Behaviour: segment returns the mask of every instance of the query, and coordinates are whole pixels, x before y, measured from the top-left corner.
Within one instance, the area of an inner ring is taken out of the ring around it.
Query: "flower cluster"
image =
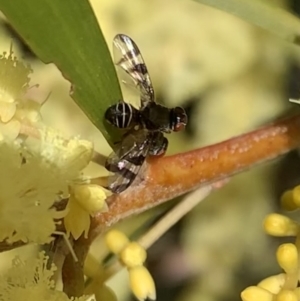
[[[45,300],[68,301],[86,301],[90,300],[92,301],[91,296],[82,296],[78,298],[70,298],[62,291],[55,290],[55,283],[52,279],[57,268],[54,264],[49,264],[49,257],[45,256],[45,252],[40,252],[37,258],[32,258],[25,261],[18,257],[16,257],[13,261],[12,267],[5,273],[0,276],[0,301],[6,301],[11,300],[15,301],[32,300]]]
[[[33,156],[23,148],[16,147],[2,143],[0,145],[0,204],[1,208],[0,215],[0,229],[1,227],[0,241],[6,240],[9,244],[17,241],[43,243],[49,242],[51,234],[55,231],[55,224],[54,220],[62,217],[65,212],[58,212],[52,208],[55,202],[58,198],[58,192],[66,190],[67,186],[63,177],[49,166],[45,166],[40,157]]]
[[[299,251],[300,253],[300,224],[297,222],[283,215],[274,213],[269,215],[265,218],[264,225],[265,231],[269,234],[278,237],[285,237],[292,236],[296,237],[295,243],[285,243],[280,245],[277,250],[277,262],[284,272],[277,275],[270,276],[262,281],[256,286],[252,286],[245,289],[241,294],[242,300],[246,301],[259,300],[265,301],[280,300],[287,300],[296,301],[300,299],[300,288],[297,286],[300,279]],[[300,208],[300,186],[295,187],[295,188],[284,193],[281,200],[282,207],[286,210],[294,210]]]
[[[29,88],[30,77],[29,76],[32,71],[29,65],[27,65],[17,59],[13,54],[12,48],[9,53],[4,52],[0,57],[0,80],[1,84],[0,87],[0,140],[13,141],[18,137],[21,132],[21,124],[28,126],[38,123],[41,120],[39,110],[40,104],[32,100],[28,99],[24,96]]]
[[[156,294],[155,285],[152,277],[148,270],[143,265],[146,259],[147,254],[144,248],[136,242],[130,242],[128,238],[122,232],[115,230],[110,230],[105,236],[106,244],[111,252],[118,256],[120,261],[127,269],[129,273],[131,290],[138,300],[143,301],[147,299],[156,300]]]
[[[79,139],[75,137],[67,139],[58,131],[48,127],[42,122],[40,111],[41,104],[26,97],[29,87],[31,68],[18,60],[10,49],[9,54],[5,53],[0,57],[0,172],[1,176],[0,189],[0,227],[1,231],[0,240],[10,243],[21,241],[25,242],[46,243],[51,240],[51,235],[55,232],[58,221],[65,217],[66,232],[73,235],[76,240],[84,232],[86,237],[90,224],[90,216],[106,208],[105,199],[110,193],[99,186],[89,184],[89,179],[82,176],[82,170],[90,163],[93,152],[93,144],[88,141]],[[58,202],[69,198],[66,209],[63,205],[60,212],[55,209]]]
[[[29,86],[31,68],[18,60],[13,54],[12,48],[9,53],[4,53],[0,58],[0,205],[0,241],[9,244],[17,242],[43,244],[48,243],[53,239],[52,234],[64,233],[57,231],[57,225],[64,219],[65,228],[68,235],[72,234],[76,240],[83,232],[86,238],[90,225],[90,216],[107,209],[105,201],[110,192],[99,186],[92,184],[90,178],[83,175],[83,170],[91,161],[93,154],[93,143],[76,137],[66,138],[62,133],[47,126],[43,123],[40,112],[41,104],[27,97]],[[53,274],[56,268],[42,252],[38,257],[26,261],[16,258],[13,262],[11,269],[0,277],[0,300],[47,300],[68,301],[111,300],[107,297],[111,292],[103,284],[103,289],[85,296],[70,299],[65,293],[55,290],[55,283],[53,279]],[[73,257],[77,259],[76,254],[71,250]]]

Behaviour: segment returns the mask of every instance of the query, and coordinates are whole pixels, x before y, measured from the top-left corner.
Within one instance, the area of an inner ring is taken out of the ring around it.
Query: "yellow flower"
[[[294,244],[290,243],[286,243],[279,246],[277,252],[277,260],[282,269],[288,274],[294,274],[297,280],[298,262],[298,253],[297,248]]]
[[[90,217],[89,213],[82,208],[78,203],[74,196],[71,195],[68,202],[67,209],[68,213],[67,214],[64,218],[64,223],[67,234],[68,235],[72,234],[72,235],[76,241],[84,232],[84,237],[87,238],[88,233],[90,226]]]
[[[110,251],[119,256],[119,259],[123,265],[125,265],[129,273],[131,290],[138,300],[142,301],[147,299],[156,300],[156,291],[154,282],[152,277],[148,270],[143,266],[147,256],[146,251],[141,245],[136,242],[130,242],[127,236],[121,232],[117,230],[110,230],[105,236],[105,240],[106,244]]]
[[[126,246],[127,244],[128,246],[129,241],[128,237],[120,231],[116,230],[111,230],[105,234],[105,241],[107,246],[111,252],[118,255]]]
[[[19,180],[20,185],[26,185],[25,190],[27,199],[38,204],[30,207],[31,211],[35,211],[40,213],[36,219],[23,208],[27,203],[23,201],[23,206],[19,206],[19,212],[14,205],[5,207],[11,214],[3,218],[4,222],[0,223],[0,240],[7,236],[10,243],[19,239],[25,241],[48,242],[51,234],[55,231],[55,224],[53,220],[65,217],[66,211],[58,214],[53,207],[55,201],[59,201],[61,197],[69,195],[69,186],[77,187],[77,183],[88,182],[83,178],[82,171],[90,162],[93,154],[93,146],[91,142],[74,137],[67,140],[60,132],[45,126],[41,121],[40,104],[25,97],[29,87],[29,74],[33,71],[15,58],[11,50],[8,55],[4,54],[0,59],[0,141],[13,141],[20,144],[20,148],[26,147],[30,159],[26,160],[25,164],[22,163],[19,154],[15,154],[19,171],[24,179]],[[100,210],[104,210],[106,205],[104,201],[108,193],[95,186],[77,188],[77,196],[71,195],[70,203],[68,207],[69,213],[66,222],[69,231],[76,237],[80,236],[83,232],[87,235],[90,219],[89,214],[93,215]],[[35,228],[37,234],[34,238],[31,229],[32,225],[27,224],[23,227],[17,227],[16,223],[8,222],[12,220],[19,220],[19,224],[24,223],[23,214],[40,226]],[[33,181],[44,184],[44,198],[34,192],[38,189],[33,186]],[[3,183],[7,186],[6,190],[10,189],[11,193],[15,190],[22,200],[25,196],[16,189],[8,186],[4,179]],[[71,215],[78,217],[81,223],[74,224]],[[25,138],[17,140],[22,127],[22,133],[26,132]],[[51,219],[44,218],[46,213]],[[47,185],[42,180],[47,178]],[[17,183],[11,179],[8,179],[12,183]],[[54,190],[47,191],[50,186]],[[0,193],[0,207],[1,209],[1,191]],[[8,160],[3,159],[3,165]],[[2,200],[8,203],[4,196]],[[6,210],[0,210],[4,214]],[[50,201],[45,202],[45,198]],[[43,209],[44,213],[39,212]],[[5,167],[2,172],[6,171]],[[27,172],[26,176],[23,171]]]
[[[107,211],[107,206],[105,200],[111,193],[100,186],[92,185],[84,184],[86,185],[73,185],[70,189],[70,196],[69,201],[67,207],[68,212],[64,219],[64,224],[68,235],[71,233],[75,240],[78,239],[84,232],[84,237],[87,238],[88,233],[90,226],[90,216],[98,212]]]
[[[82,171],[90,162],[93,152],[93,144],[90,142],[85,140],[81,140],[75,137],[69,140],[64,138],[60,132],[53,129],[44,127],[45,128],[39,130],[40,134],[40,138],[39,139],[31,137],[28,138],[25,143],[28,148],[33,152],[41,155],[45,164],[51,166],[62,174],[67,179],[65,189],[60,192],[69,197],[67,208],[67,213],[64,221],[67,233],[67,234],[72,234],[76,240],[83,232],[86,237],[90,226],[90,218],[89,214],[80,204],[74,193],[74,187],[82,186],[74,183],[88,181],[82,177]],[[101,208],[106,207],[101,199],[103,205]]]
[[[63,212],[57,212],[53,207],[55,201],[59,200],[59,193],[67,190],[67,179],[56,169],[44,164],[43,160],[39,157],[33,156],[23,148],[12,145],[0,143],[0,236],[0,241],[6,240],[10,243],[21,240],[27,242],[45,243],[51,241],[51,235],[55,230],[56,226],[55,219],[61,218],[66,214]]]
[[[130,268],[142,265],[145,261],[147,256],[146,250],[140,245],[136,242],[130,242],[121,252],[119,255],[122,262],[127,268]]]
[[[283,208],[283,209],[291,211],[292,210],[298,209],[300,206],[300,186],[298,185],[291,190],[287,190],[281,197],[281,204]]]
[[[129,269],[130,285],[132,291],[135,296],[138,300],[143,301],[149,298],[149,299],[154,300],[156,299],[156,294],[155,285],[152,277],[148,270],[143,266],[140,266]]]
[[[47,127],[44,127],[39,129],[40,138],[28,137],[26,140],[25,144],[34,154],[39,155],[43,158],[44,162],[60,169],[61,173],[68,175],[73,179],[80,176],[81,172],[89,163],[92,157],[93,151],[93,145],[90,141],[78,139],[76,136],[70,139],[66,139],[61,132]]]
[[[55,283],[53,280],[54,273],[57,269],[55,265],[47,263],[49,258],[43,252],[39,252],[38,258],[34,258],[24,261],[18,257],[13,260],[12,267],[5,273],[0,276],[0,284],[1,300],[12,300],[17,301],[30,300],[77,301],[85,301],[90,300],[90,296],[82,296],[78,298],[70,298],[62,291],[55,290]]]
[[[83,168],[87,166],[90,161],[93,150],[93,146],[90,142],[75,138],[68,140],[62,137],[61,133],[45,128],[44,131],[40,130],[41,135],[39,139],[29,138],[26,142],[26,151],[21,142],[21,145],[13,144],[7,145],[3,143],[0,146],[0,230],[0,241],[6,239],[11,243],[20,240],[27,242],[46,243],[51,239],[51,234],[56,230],[56,224],[53,220],[60,219],[66,215],[66,211],[61,212],[57,212],[54,207],[55,202],[59,201],[63,195],[69,195],[69,185],[80,178]]]
[[[21,122],[28,125],[40,119],[40,105],[34,101],[26,99],[26,93],[29,88],[30,77],[29,76],[32,71],[29,65],[26,65],[15,57],[11,48],[8,54],[4,52],[0,57],[0,140],[12,141],[16,139],[20,132],[21,128]]]
[[[107,211],[108,209],[107,205],[105,201],[106,198],[111,195],[111,192],[98,185],[74,185],[73,190],[73,194],[79,205],[91,215],[93,215],[99,212]]]
[[[244,301],[258,301],[256,300],[265,301],[273,301],[274,299],[274,295],[268,291],[262,288],[255,286],[251,286],[247,288],[241,293],[241,299]]]
[[[5,123],[11,120],[15,113],[17,104],[20,99],[26,92],[29,87],[29,83],[30,79],[29,74],[33,72],[29,65],[26,65],[22,62],[18,60],[16,56],[13,55],[12,46],[8,55],[5,51],[0,57],[0,120]]]
[[[272,293],[273,294],[278,294],[279,292],[282,288],[285,282],[286,278],[286,274],[282,273],[281,274],[275,275],[268,277],[261,281],[258,285],[258,287],[262,288]]]
[[[298,232],[299,226],[296,222],[285,216],[280,214],[272,213],[274,214],[270,214],[265,218],[264,223],[264,228],[267,233],[274,236],[296,236]]]

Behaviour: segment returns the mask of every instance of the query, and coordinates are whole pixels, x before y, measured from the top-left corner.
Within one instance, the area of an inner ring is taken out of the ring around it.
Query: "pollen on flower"
[[[53,279],[54,273],[57,269],[54,264],[49,264],[49,258],[45,254],[45,252],[40,252],[37,258],[32,258],[25,261],[18,257],[15,258],[12,263],[12,267],[5,273],[0,276],[0,301],[12,300],[16,301],[31,300],[46,300],[69,301],[85,301],[89,300],[90,296],[84,296],[76,298],[70,298],[62,291],[55,290],[55,283]]]
[[[3,300],[18,300],[31,299],[30,296],[45,296],[46,292],[54,289],[55,285],[54,281],[50,279],[54,276],[53,275],[56,270],[56,268],[53,264],[49,267],[47,267],[48,259],[44,252],[40,252],[37,258],[32,258],[25,261],[18,257],[15,258],[12,263],[12,267],[8,270],[6,274],[2,274],[0,277],[0,289]],[[23,295],[23,299],[21,299],[22,293]]]
[[[10,243],[17,241],[42,243],[49,242],[52,234],[56,228],[55,220],[60,219],[66,215],[66,211],[62,211],[58,212],[54,207],[55,202],[60,200],[61,194],[68,194],[68,187],[70,182],[79,174],[79,170],[69,174],[64,170],[62,171],[53,164],[46,164],[43,157],[39,155],[34,155],[24,148],[1,143],[0,146],[0,202],[1,209],[0,214],[0,241],[6,240]]]
[[[0,101],[12,102],[22,93],[23,93],[28,89],[29,85],[30,79],[29,75],[32,73],[32,69],[29,64],[25,64],[17,59],[17,57],[13,55],[13,51],[11,46],[9,53],[5,52],[0,56],[0,80],[1,84],[0,93]]]
[[[22,99],[22,101],[19,101],[16,112],[14,117],[25,125],[27,125],[38,126],[42,119],[40,111],[42,104],[41,104],[37,101],[29,99]]]
[[[32,71],[31,67],[18,60],[16,56],[13,55],[12,46],[9,53],[5,52],[0,56],[0,118],[2,122],[6,122],[10,120],[13,116],[16,110],[16,103],[20,96],[25,93],[29,86],[30,78],[29,76]]]
[[[9,53],[4,52],[0,57],[0,137],[2,141],[13,141],[18,137],[21,132],[25,134],[23,138],[27,136],[23,129],[30,128],[40,127],[41,116],[40,111],[41,103],[30,99],[26,96],[29,89],[30,75],[33,71],[28,63],[27,65],[14,56],[11,46]]]
[[[37,154],[41,155],[44,161],[49,164],[54,165],[58,168],[63,172],[72,176],[79,175],[78,171],[80,171],[87,166],[90,161],[92,157],[93,151],[93,145],[90,141],[84,140],[79,139],[76,137],[70,139],[66,139],[62,134],[62,133],[54,129],[48,127],[44,127],[39,129],[40,136],[39,139],[31,137],[27,138],[26,142],[26,146],[32,151]]]

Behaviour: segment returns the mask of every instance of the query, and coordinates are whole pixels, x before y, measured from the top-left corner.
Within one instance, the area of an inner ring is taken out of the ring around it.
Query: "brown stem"
[[[25,243],[21,241],[15,242],[13,244],[9,244],[5,241],[1,241],[3,242],[0,242],[0,253],[3,252],[11,250],[25,245]]]
[[[62,271],[63,291],[70,297],[79,297],[83,295],[84,289],[84,276],[83,269],[84,261],[86,257],[89,247],[86,243],[86,238],[85,240],[82,235],[77,241],[74,241],[73,249],[79,261],[75,262],[73,257],[70,253],[67,255],[63,264]]]
[[[89,239],[92,241],[97,235],[118,221],[133,214],[139,213],[173,198],[179,196],[204,184],[213,182],[230,177],[235,174],[246,170],[258,164],[274,159],[283,154],[297,147],[300,143],[300,114],[283,120],[277,121],[270,125],[246,134],[225,141],[217,144],[187,152],[166,157],[151,159],[149,163],[143,179],[139,184],[133,185],[124,192],[118,195],[113,195],[108,199],[109,207],[109,211],[105,213],[100,213],[93,218]]]
[[[142,212],[150,208],[194,189],[202,185],[228,178],[235,174],[251,168],[257,164],[265,162],[275,158],[297,147],[300,143],[300,113],[298,115],[281,120],[257,130],[225,141],[217,144],[176,155],[149,160],[147,169],[144,175],[144,179],[138,184],[133,185],[120,195],[114,195],[108,198],[109,211],[104,213],[100,213],[93,217],[89,235],[89,239],[84,242],[85,248],[92,242],[95,237],[120,220],[137,213]],[[0,252],[15,248],[21,244],[8,245],[4,241],[0,245]]]
[[[211,185],[206,185],[190,193],[179,203],[174,207],[167,213],[149,230],[141,237],[137,241],[143,248],[147,249],[153,245],[157,239],[158,239],[167,231],[186,214],[202,201],[215,189],[219,189],[228,182],[227,180],[223,181],[216,182]],[[104,281],[108,280],[111,276],[116,274],[120,269],[124,268],[119,260],[114,262],[106,268],[105,267]]]

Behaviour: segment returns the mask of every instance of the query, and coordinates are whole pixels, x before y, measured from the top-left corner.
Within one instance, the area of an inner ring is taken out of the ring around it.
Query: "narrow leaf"
[[[10,1],[4,0],[0,0],[0,9],[11,24],[38,57],[45,63],[54,63],[61,71],[64,77],[72,83],[72,97],[89,118],[102,133],[108,141],[112,144],[110,137],[107,131],[103,117],[107,107],[117,102],[122,96],[115,71],[108,48],[89,2],[85,0],[17,0]]]

